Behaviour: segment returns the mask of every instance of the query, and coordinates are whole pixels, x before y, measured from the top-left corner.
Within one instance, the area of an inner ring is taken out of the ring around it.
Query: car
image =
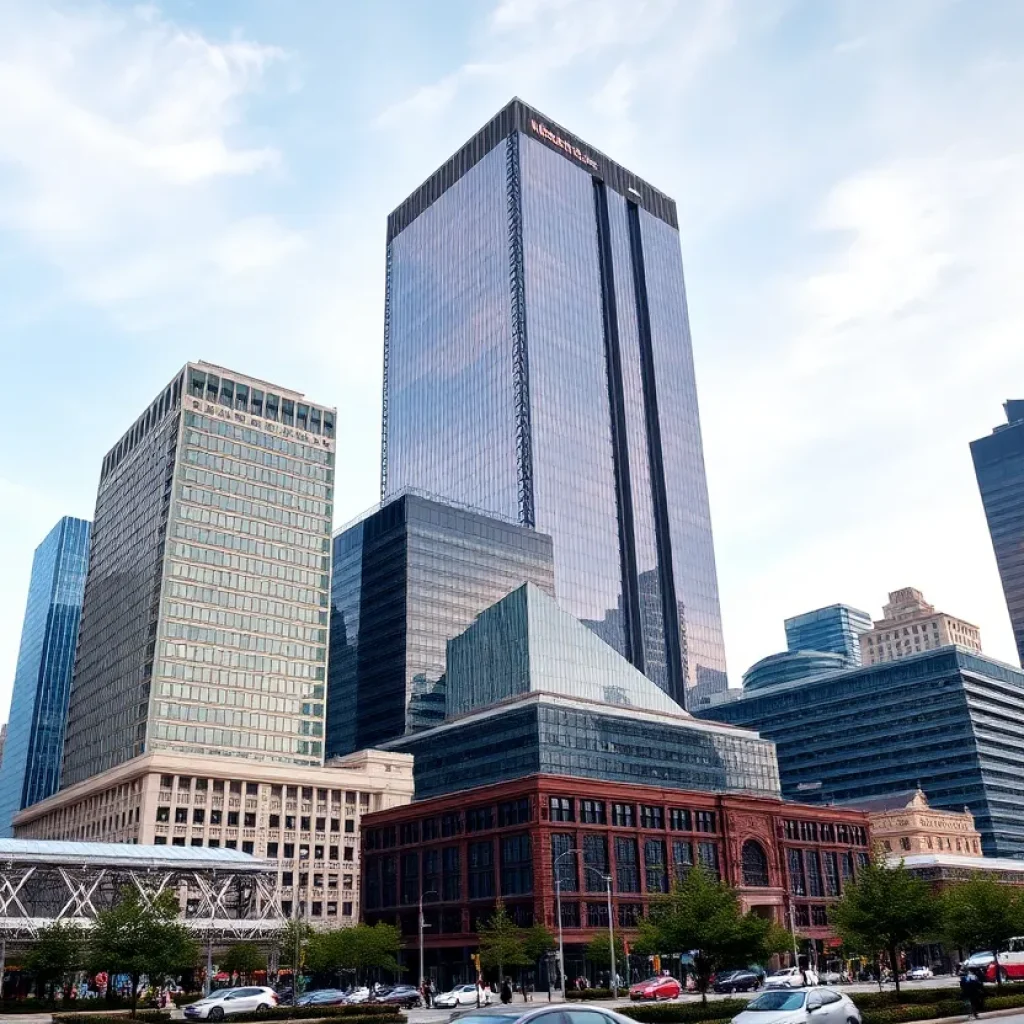
[[[928,966],[919,966],[910,970],[907,975],[908,980],[926,980],[935,977],[933,972]]]
[[[370,999],[370,991],[368,987],[363,986],[354,988],[345,995],[344,1003],[349,1004],[359,1004],[368,1002]]]
[[[422,1002],[422,998],[417,988],[406,984],[400,984],[374,996],[373,1002],[380,1004],[389,1005],[407,1008],[419,1007]]]
[[[301,995],[295,1004],[301,1006],[312,1005],[340,1005],[345,1002],[346,994],[342,989],[322,989],[308,992]]]
[[[667,975],[653,977],[632,986],[629,991],[630,999],[634,1001],[647,1000],[662,1000],[677,999],[681,995],[682,987],[676,979]]]
[[[473,984],[463,984],[456,986],[449,991],[435,996],[433,1002],[433,1007],[444,1008],[457,1008],[463,1006],[477,1006],[477,986]],[[481,992],[481,998],[484,1005],[489,1005],[491,994],[489,989],[483,988]]]
[[[816,986],[820,983],[816,973],[810,969],[802,970],[796,966],[779,970],[768,976],[764,981],[764,987],[768,989],[789,988],[798,988],[806,986]]]
[[[223,1020],[226,1016],[245,1013],[264,1013],[279,1004],[279,997],[273,989],[268,987],[240,987],[218,990],[200,1000],[184,1007],[184,1016],[189,1019]]]
[[[813,990],[767,990],[750,1000],[745,1010],[732,1019],[732,1024],[861,1024],[860,1012],[854,1003],[845,995],[828,988],[817,988]]]
[[[848,979],[843,972],[827,968],[819,974],[819,980],[821,984],[830,985],[840,984]]]
[[[755,991],[761,987],[761,978],[751,970],[734,970],[719,973],[715,978],[713,984],[714,991],[718,993],[728,993],[750,991]]]
[[[534,1024],[546,1024],[556,1019],[569,1020],[568,1014],[586,1013],[588,1024],[637,1024],[615,1011],[587,1003],[583,1009],[578,1003],[545,1003],[540,1004],[518,1003],[481,1008],[467,1008],[455,1011],[449,1016],[449,1021],[461,1024]]]

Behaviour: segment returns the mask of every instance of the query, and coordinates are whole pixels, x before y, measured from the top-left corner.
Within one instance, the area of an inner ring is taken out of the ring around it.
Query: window
[[[838,896],[840,891],[839,876],[838,857],[836,853],[829,851],[822,854],[823,865],[824,869],[825,893],[828,896]]]
[[[618,922],[620,927],[627,928],[632,928],[638,925],[642,917],[642,905],[634,903],[620,903],[618,907]]]
[[[845,852],[840,855],[840,865],[841,879],[843,887],[849,882],[853,880],[854,875],[853,856],[850,852]]]
[[[203,847],[203,841],[201,837],[198,838],[192,838],[190,841],[190,845],[193,847]]]
[[[550,809],[550,820],[554,822],[571,822],[575,820],[574,809],[574,802],[571,798],[551,796],[549,801]]]
[[[185,847],[185,842],[184,837],[176,837],[172,839],[172,845],[176,847]]]
[[[649,805],[641,805],[640,810],[640,826],[645,829],[660,830],[664,828],[664,817],[663,808],[659,806]]]
[[[637,846],[636,840],[618,837],[615,840],[616,874],[617,892],[637,893],[641,891],[640,885]]]
[[[528,823],[530,819],[530,809],[529,798],[522,798],[517,800],[505,802],[499,805],[499,823],[501,827],[511,826]]]
[[[244,815],[244,827],[249,828],[256,828],[256,812],[246,812]]]
[[[438,900],[441,889],[441,857],[438,849],[424,851],[422,855],[423,892],[424,902],[434,902]]]
[[[440,835],[439,819],[433,818],[422,821],[422,837],[423,841],[430,841],[438,839]]]
[[[606,824],[606,806],[603,801],[587,800],[580,800],[580,821],[586,824],[597,824],[602,825]]]
[[[621,827],[635,827],[635,811],[633,805],[627,804],[614,803],[612,806],[612,821],[613,825]]]
[[[529,835],[525,833],[501,837],[501,895],[524,895],[532,893],[532,855]]]
[[[900,846],[903,851],[909,851],[911,847],[910,839],[907,837],[901,837],[900,842]],[[960,849],[960,842],[958,838],[957,843],[957,848]]]
[[[328,848],[328,859],[332,861],[337,861],[339,858],[339,845],[330,845]]]
[[[246,794],[252,796],[258,795],[259,788],[259,784],[255,782],[246,782]]]
[[[254,854],[254,843],[251,841],[243,841],[242,846],[242,852],[249,854]]]
[[[701,867],[717,878],[720,878],[720,869],[718,845],[713,842],[701,842],[697,844],[698,850],[698,861]]]
[[[154,838],[154,845],[167,845],[167,838],[164,836],[158,836]]]
[[[607,903],[603,902],[592,902],[587,904],[587,921],[588,927],[595,928],[599,927],[604,929],[608,929],[608,910]]]
[[[669,812],[669,826],[671,830],[688,832],[692,831],[692,823],[690,811],[685,809],[675,808],[671,808]]]
[[[820,863],[818,855],[816,851],[805,851],[808,883],[808,895],[820,897],[824,895],[823,881]]]
[[[188,819],[188,809],[185,807],[175,807],[175,823],[182,824],[186,824]]]
[[[794,848],[787,848],[787,862],[789,873],[791,890],[794,895],[801,896],[806,896],[806,883],[802,851]]]
[[[606,836],[598,834],[584,834],[583,839],[583,863],[587,869],[584,873],[584,884],[586,892],[598,892],[604,888],[603,878],[609,873],[608,853]]]
[[[321,832],[326,831],[326,817],[318,816],[315,820],[315,830]]]
[[[768,858],[762,846],[754,840],[747,840],[742,846],[742,857],[743,885],[753,887],[769,887],[769,875]]]
[[[461,883],[459,847],[447,847],[442,850],[442,896],[445,901],[454,901],[461,898]]]
[[[664,840],[644,840],[644,857],[646,877],[646,888],[649,893],[665,893],[669,890],[666,857],[666,845]]]
[[[672,844],[674,876],[676,880],[683,880],[688,872],[692,869],[694,864],[692,843],[676,839]]]
[[[811,924],[815,926],[825,926],[828,924],[826,907],[822,905],[814,905],[810,907],[811,913]]]
[[[442,837],[451,837],[460,834],[462,830],[461,814],[458,812],[450,812],[442,815],[441,824],[441,831]]]
[[[552,834],[551,839],[551,846],[553,877],[560,885],[562,893],[579,891],[578,879],[577,861],[574,847],[572,834]]]
[[[220,844],[220,841],[216,839],[210,839],[208,843],[208,848],[219,848]]]
[[[563,928],[578,928],[580,925],[580,908],[578,902],[561,900],[561,921]]]
[[[284,858],[287,860],[294,859],[295,843],[284,843]]]
[[[419,856],[416,852],[402,853],[401,862],[401,903],[406,904],[412,904],[419,901]]]
[[[267,843],[267,858],[275,859],[278,857],[279,845],[275,840]]]
[[[193,811],[193,824],[198,825],[203,824],[205,819],[205,811],[201,808],[195,808]]]
[[[419,831],[417,822],[404,823],[400,827],[400,841],[402,845],[409,845],[418,842]]]
[[[285,830],[294,830],[296,826],[296,819],[295,815],[285,815]]]
[[[466,832],[474,832],[488,830],[493,827],[493,816],[491,806],[475,808],[466,811]]]
[[[330,818],[330,830],[333,832],[338,832],[341,827],[339,818]]]
[[[708,811],[698,811],[695,815],[696,832],[713,833],[717,831],[716,824],[716,816],[714,812]]]
[[[303,814],[300,818],[300,830],[305,831],[309,831],[311,828],[311,817]]]
[[[349,834],[354,833],[355,829],[355,821],[351,818],[346,818],[345,823],[344,832]]]
[[[397,863],[394,855],[380,857],[381,877],[381,905],[385,907],[394,906],[397,902]]]
[[[347,917],[351,917],[353,913],[353,903],[348,901],[342,902],[342,916]],[[282,912],[282,916],[287,916],[287,915]]]
[[[230,781],[229,786],[230,793],[235,794],[241,794],[242,789],[240,780],[233,780],[235,781]]]
[[[170,810],[170,806],[158,806],[156,814],[156,822],[169,822]]]
[[[221,825],[223,812],[219,809],[212,809],[210,815],[210,821],[211,825]]]
[[[268,827],[272,829],[276,829],[280,828],[280,814],[270,814],[268,821]]]
[[[810,913],[808,905],[797,905],[795,909],[795,918],[797,926],[801,926],[806,927],[810,925]]]
[[[344,846],[344,854],[343,861],[352,861],[354,858],[354,847],[350,846]]]
[[[493,842],[486,840],[468,844],[467,854],[468,860],[468,879],[469,899],[493,898],[495,894],[494,887],[494,871]]]
[[[227,823],[228,827],[237,827],[239,823],[239,812],[235,811],[229,811],[227,817]]]

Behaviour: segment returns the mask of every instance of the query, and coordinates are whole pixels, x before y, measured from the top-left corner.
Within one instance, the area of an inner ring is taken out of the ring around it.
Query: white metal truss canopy
[[[57,920],[75,923],[90,929],[98,912],[113,905],[125,887],[136,889],[147,903],[167,889],[177,893],[182,910],[182,920],[197,937],[210,942],[270,939],[286,922],[281,915],[276,863],[232,850],[120,844],[0,839],[0,940],[31,942],[42,928]]]

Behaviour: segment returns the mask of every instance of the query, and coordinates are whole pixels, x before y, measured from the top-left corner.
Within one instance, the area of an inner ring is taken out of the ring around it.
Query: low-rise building
[[[941,810],[930,807],[925,793],[919,789],[866,800],[853,801],[845,805],[864,811],[869,815],[875,847],[885,854],[906,857],[945,852],[965,857],[982,858],[981,837],[975,826],[974,818],[967,806],[961,811]]]
[[[14,820],[16,837],[236,850],[275,862],[283,917],[301,916],[317,927],[358,921],[360,825],[362,815],[407,804],[414,794],[411,756],[368,749],[336,760],[324,767],[287,766],[235,758],[196,757],[162,752],[144,754],[72,786],[20,812]]]
[[[925,601],[921,592],[913,588],[903,588],[889,594],[889,603],[883,606],[883,618],[874,622],[873,628],[860,634],[861,661],[865,666],[898,660],[911,655],[955,644],[981,654],[980,632],[978,627],[958,618],[935,610],[934,606]]]

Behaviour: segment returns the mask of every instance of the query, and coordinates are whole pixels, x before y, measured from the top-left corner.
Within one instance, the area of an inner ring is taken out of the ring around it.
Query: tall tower
[[[335,445],[335,410],[311,403],[298,393],[202,362],[186,364],[103,460],[65,744],[62,785],[68,786],[151,750],[234,756],[299,765],[322,764]]]
[[[63,517],[35,550],[2,762],[0,766],[0,837],[11,837],[13,816],[20,810],[55,793],[60,782],[61,756],[88,561],[90,523],[75,518]]]
[[[675,202],[519,100],[513,100],[390,215],[388,225],[382,464],[382,497],[413,486],[514,519],[553,537],[557,599],[682,705],[727,687],[719,600]]]

